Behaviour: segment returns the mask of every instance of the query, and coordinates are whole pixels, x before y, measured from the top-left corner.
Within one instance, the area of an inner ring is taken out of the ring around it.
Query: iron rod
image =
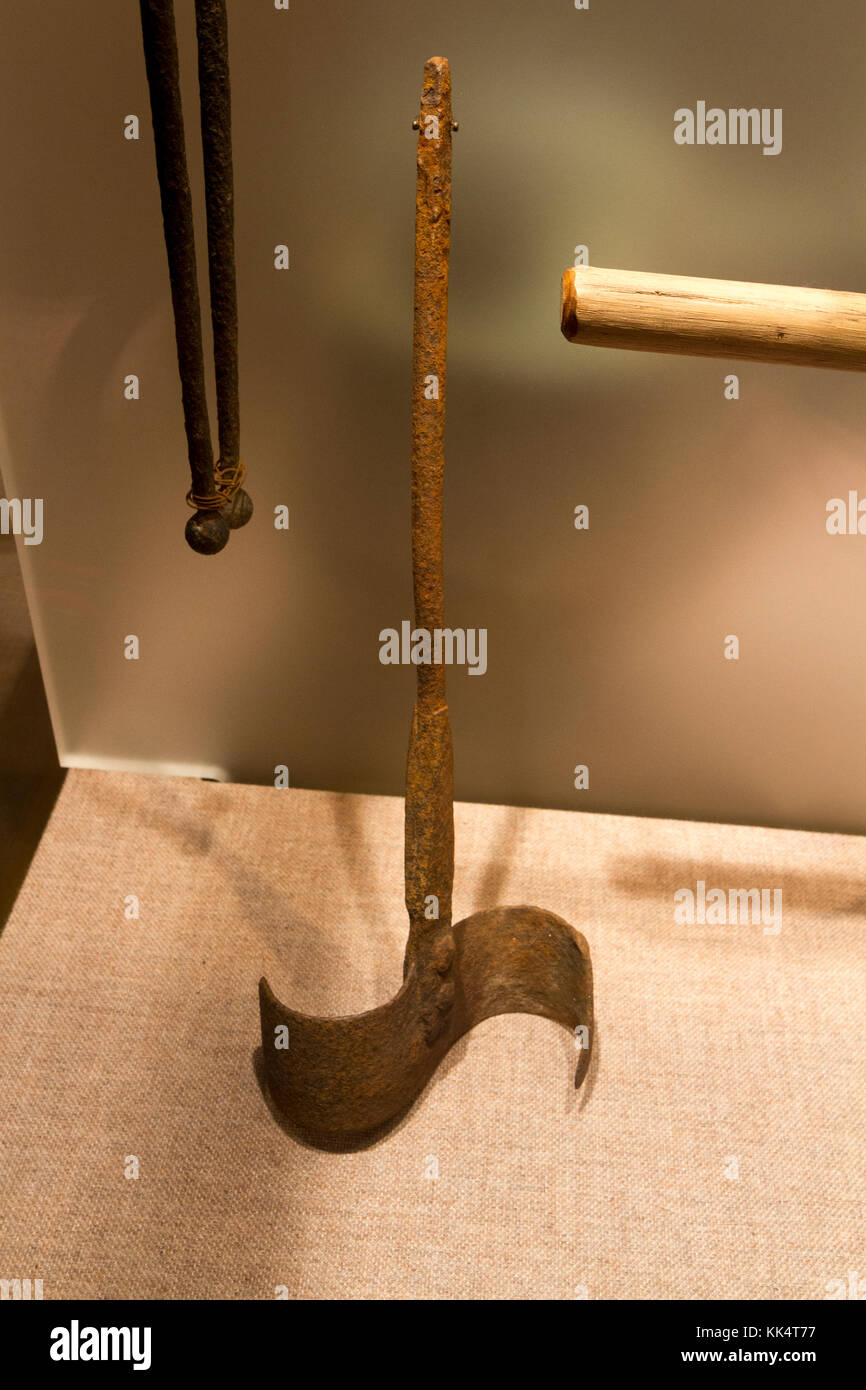
[[[228,56],[227,18],[225,0],[195,0],[201,127],[204,162],[210,301],[213,335],[220,465],[223,471],[236,468],[239,457],[238,338],[236,282],[234,254],[234,199],[231,133],[231,101]]]
[[[422,87],[417,156],[413,356],[411,526],[415,626],[430,633],[444,626],[443,545],[443,506],[448,272],[450,243],[452,122],[450,69],[447,60],[433,57],[425,65]],[[450,932],[454,852],[453,801],[453,754],[446,695],[445,666],[431,662],[416,666],[417,686],[407,765],[405,828],[405,895],[410,924],[405,970],[421,955],[429,959],[435,944]],[[430,917],[431,896],[438,900],[438,917]]]
[[[143,42],[151,108],[164,233],[168,261],[184,419],[193,492],[204,497],[214,494],[214,464],[205,385],[200,310],[191,197],[187,169],[173,0],[140,0]]]

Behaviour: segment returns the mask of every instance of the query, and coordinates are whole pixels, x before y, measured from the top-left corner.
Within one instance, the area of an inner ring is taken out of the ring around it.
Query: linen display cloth
[[[44,1298],[262,1298],[465,1299],[826,1298],[835,1280],[866,1276],[866,849],[859,837],[464,804],[456,805],[455,919],[498,904],[536,904],[566,918],[588,938],[593,956],[598,1032],[589,1080],[575,1092],[576,1046],[568,1031],[540,1017],[509,1015],[484,1021],[453,1048],[414,1107],[380,1143],[342,1153],[303,1145],[276,1122],[260,1088],[257,982],[263,973],[284,1003],[310,1014],[353,1014],[390,999],[400,986],[407,922],[402,899],[403,805],[400,799],[205,783],[190,779],[71,770],[0,942],[0,1279],[43,1279]],[[780,923],[675,921],[675,892],[717,888],[782,890]]]

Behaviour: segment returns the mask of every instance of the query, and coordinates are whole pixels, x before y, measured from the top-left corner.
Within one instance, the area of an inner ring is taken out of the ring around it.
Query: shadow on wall
[[[5,926],[65,777],[58,761],[42,679],[30,624],[13,537],[0,535],[0,847],[0,932]]]

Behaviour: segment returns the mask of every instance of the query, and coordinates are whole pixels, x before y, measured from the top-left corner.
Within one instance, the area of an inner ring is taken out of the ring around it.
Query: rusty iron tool
[[[234,253],[234,210],[226,0],[195,0],[196,31],[207,228],[209,279],[217,399],[219,458],[214,464],[206,394],[192,204],[187,166],[173,0],[139,0],[145,61],[150,100],[158,178],[169,273],[191,486],[186,501],[195,509],[184,530],[188,545],[200,554],[214,554],[224,548],[232,530],[242,527],[252,516],[253,504],[242,485],[246,471],[239,457],[239,433],[236,287]]]
[[[582,1082],[590,1060],[593,1024],[592,972],[587,941],[554,913],[528,906],[492,908],[450,924],[454,853],[452,749],[443,664],[417,665],[417,689],[409,743],[405,811],[405,899],[410,922],[402,988],[390,1002],[353,1017],[323,1018],[302,1015],[281,1004],[264,978],[259,982],[264,1071],[272,1100],[280,1114],[312,1139],[359,1137],[397,1117],[413,1102],[451,1045],[479,1021],[502,1012],[526,1012],[552,1019],[574,1031],[581,1049],[574,1084]],[[416,204],[411,513],[415,625],[430,631],[444,627],[442,549],[447,301],[451,198],[451,87],[448,61],[435,56],[425,64],[419,119]]]

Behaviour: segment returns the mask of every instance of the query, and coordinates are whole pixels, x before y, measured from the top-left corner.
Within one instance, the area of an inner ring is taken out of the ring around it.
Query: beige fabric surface
[[[162,777],[71,771],[0,944],[0,1024],[4,1041],[0,1099],[0,1278],[43,1278],[45,1297],[272,1298],[280,1285],[294,1298],[556,1299],[825,1298],[828,1281],[866,1272],[866,946],[866,848],[860,838],[458,804],[456,914],[504,903],[534,902],[567,918],[589,938],[594,960],[599,1043],[587,1089],[573,1091],[574,1041],[562,1027],[532,1016],[489,1019],[455,1047],[417,1104],[383,1142],[351,1153],[327,1153],[298,1144],[274,1121],[257,1083],[257,979],[263,971],[284,1001],[307,1012],[352,1013],[386,1000],[398,988],[406,929],[402,898],[402,802],[392,799],[222,785]],[[782,888],[784,919],[777,935],[757,925],[676,925],[673,894],[701,879],[709,886]],[[126,895],[140,899],[140,920],[124,919]],[[130,1155],[140,1160],[137,1180],[124,1176]]]

